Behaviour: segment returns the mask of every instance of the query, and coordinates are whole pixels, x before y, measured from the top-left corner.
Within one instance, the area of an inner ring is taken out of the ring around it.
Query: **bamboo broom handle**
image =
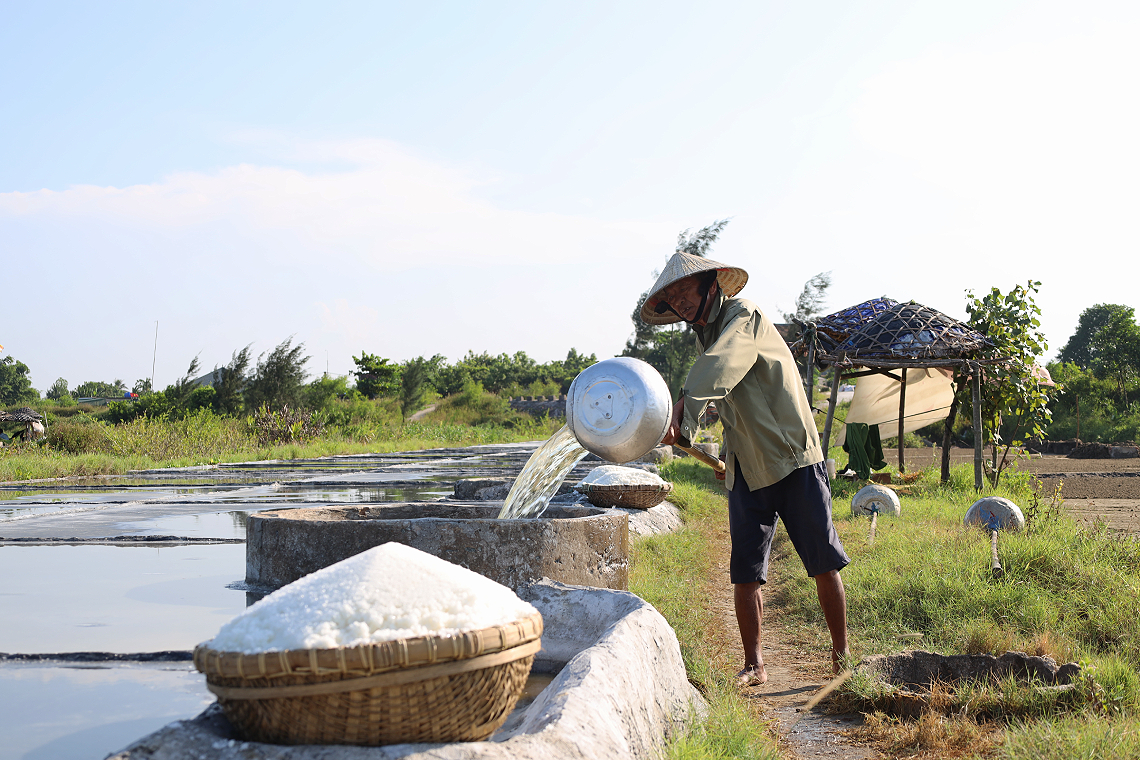
[[[699,461],[711,467],[718,472],[723,473],[726,471],[725,464],[717,458],[712,456],[701,450],[692,447],[688,439],[682,438],[678,438],[674,445],[695,458]]]

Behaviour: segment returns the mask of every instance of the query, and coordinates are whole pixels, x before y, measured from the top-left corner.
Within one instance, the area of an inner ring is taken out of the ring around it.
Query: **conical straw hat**
[[[660,299],[660,293],[671,284],[690,276],[713,270],[717,271],[718,282],[726,297],[732,297],[742,290],[748,279],[748,274],[742,269],[704,258],[681,252],[677,252],[672,256],[651,290],[640,312],[641,319],[648,324],[658,325],[671,324],[681,320],[672,310],[659,314],[654,311]]]

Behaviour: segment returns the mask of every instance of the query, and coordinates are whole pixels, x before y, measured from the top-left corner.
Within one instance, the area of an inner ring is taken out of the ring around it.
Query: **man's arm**
[[[675,443],[680,436],[680,429],[685,407],[684,395],[678,399],[672,410],[670,426],[661,442],[662,445],[671,445]]]

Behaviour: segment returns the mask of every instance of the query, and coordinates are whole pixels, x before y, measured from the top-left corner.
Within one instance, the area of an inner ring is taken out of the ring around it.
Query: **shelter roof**
[[[886,310],[897,305],[897,301],[884,296],[879,298],[869,300],[828,315],[816,321],[817,336],[823,351],[829,351],[837,347],[845,341],[855,332]]]
[[[28,407],[23,407],[8,411],[0,410],[0,421],[18,422],[25,423],[42,421],[42,415]]]
[[[824,347],[823,361],[866,366],[937,366],[957,364],[962,360],[975,357],[981,350],[992,345],[983,335],[958,321],[936,310],[911,302],[887,306],[861,325],[851,330],[845,339],[833,347]],[[852,309],[858,309],[874,302],[868,302]],[[877,309],[880,303],[863,311]]]

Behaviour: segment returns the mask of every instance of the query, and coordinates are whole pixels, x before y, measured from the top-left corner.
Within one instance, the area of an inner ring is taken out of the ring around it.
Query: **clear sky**
[[[33,385],[148,377],[158,320],[157,387],[178,378],[196,354],[208,370],[249,342],[258,354],[292,335],[309,349],[311,372],[348,373],[359,350],[394,358],[524,350],[540,361],[561,358],[570,347],[602,357],[618,354],[631,331],[630,311],[683,230],[732,217],[712,256],[750,271],[746,296],[777,318],[817,271],[834,273],[827,306],[836,310],[879,295],[914,300],[964,319],[965,294],[1037,279],[1051,354],[1073,333],[1080,310],[1102,301],[1140,306],[1136,293],[1140,159],[1140,5],[1133,2],[614,2],[541,3],[0,2],[0,258],[6,295],[0,345],[32,368]]]

